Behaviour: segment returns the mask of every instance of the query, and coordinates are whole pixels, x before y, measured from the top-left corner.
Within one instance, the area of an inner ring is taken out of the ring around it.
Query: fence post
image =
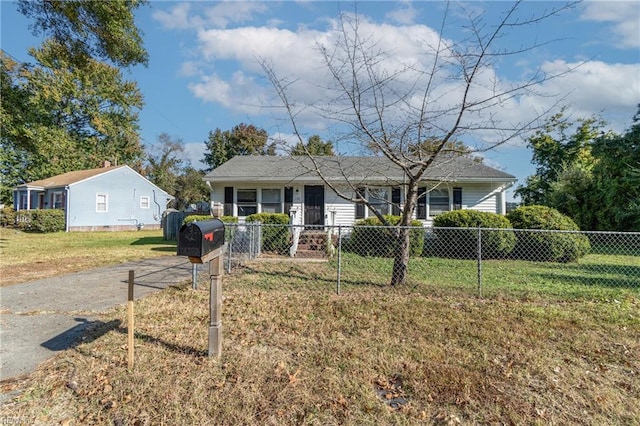
[[[482,257],[481,253],[482,247],[482,230],[480,226],[478,226],[477,250],[477,279],[478,293],[479,297],[482,297]]]
[[[192,288],[193,290],[197,290],[197,265],[194,263],[192,263]]]
[[[338,227],[338,255],[337,264],[338,262],[337,269],[337,282],[336,289],[337,295],[340,295],[341,283],[341,258],[342,252],[341,248],[342,236],[342,227],[340,224]]]

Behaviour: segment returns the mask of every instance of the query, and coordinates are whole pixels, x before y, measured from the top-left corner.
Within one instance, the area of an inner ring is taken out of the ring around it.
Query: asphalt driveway
[[[56,352],[69,348],[78,343],[88,328],[100,324],[96,319],[98,314],[117,305],[126,303],[128,295],[128,270],[135,270],[134,291],[136,299],[180,283],[191,280],[192,266],[186,257],[167,256],[121,264],[0,288],[0,381],[8,380],[30,373],[42,362],[53,356]]]

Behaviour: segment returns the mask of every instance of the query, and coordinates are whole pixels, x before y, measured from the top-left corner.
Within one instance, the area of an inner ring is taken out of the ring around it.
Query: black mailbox
[[[224,245],[225,235],[224,223],[218,219],[212,219],[210,220],[198,221],[183,225],[179,230],[177,255],[182,256],[188,256],[192,262],[201,263],[207,261],[210,254]]]

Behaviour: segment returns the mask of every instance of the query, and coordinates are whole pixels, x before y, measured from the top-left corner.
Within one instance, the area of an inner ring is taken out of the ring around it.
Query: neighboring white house
[[[74,171],[44,179],[19,185],[14,190],[14,205],[17,210],[50,209],[60,209],[65,211],[66,231],[124,230],[145,228],[150,229],[160,228],[162,213],[167,209],[167,203],[174,198],[128,166],[112,166],[106,161],[103,168]]]
[[[318,170],[331,185],[351,197],[354,187],[385,214],[398,214],[405,200],[405,176],[402,170],[385,157],[314,157],[314,161],[306,157],[262,156],[237,156],[207,174],[204,179],[211,188],[211,202],[224,204],[224,214],[241,218],[257,212],[286,213],[295,212],[296,224],[333,226],[338,225],[352,225],[355,221],[373,215],[363,204],[350,202],[338,196],[319,176]],[[456,156],[434,162],[428,169],[419,187],[419,195],[415,218],[421,220],[426,225],[430,225],[434,216],[442,212],[459,209],[469,209],[504,214],[506,210],[505,191],[517,181],[514,176],[485,165],[468,157]],[[347,177],[352,186],[346,184]]]

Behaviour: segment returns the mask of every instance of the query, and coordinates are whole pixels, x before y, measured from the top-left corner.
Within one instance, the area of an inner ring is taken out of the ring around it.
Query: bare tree
[[[339,21],[339,37],[333,45],[317,44],[322,65],[328,73],[330,84],[322,89],[328,98],[311,106],[290,96],[302,76],[281,76],[267,58],[260,58],[262,68],[276,91],[298,142],[304,146],[301,116],[314,112],[333,126],[343,129],[339,139],[353,141],[374,155],[386,157],[391,164],[405,174],[403,180],[395,183],[404,189],[404,202],[401,209],[401,219],[394,233],[397,242],[391,285],[397,285],[406,282],[409,253],[409,228],[417,204],[419,184],[436,161],[445,161],[451,156],[448,147],[465,136],[475,135],[477,140],[486,141],[469,151],[483,152],[502,145],[534,129],[545,115],[558,104],[559,100],[550,108],[535,113],[525,121],[514,123],[499,119],[495,111],[526,94],[535,94],[542,83],[570,72],[548,75],[538,71],[524,81],[509,83],[500,81],[493,72],[497,62],[513,56],[529,54],[547,42],[525,41],[516,49],[501,47],[501,40],[518,30],[533,26],[572,7],[574,3],[559,4],[539,14],[524,19],[517,13],[522,4],[518,1],[507,8],[496,23],[488,23],[483,15],[464,10],[465,26],[455,25],[458,34],[465,34],[465,39],[455,42],[445,39],[443,35],[454,15],[447,3],[436,42],[425,40],[422,58],[410,62],[397,60],[393,51],[384,51],[379,40],[362,28],[363,21],[357,12],[341,14]],[[344,181],[337,184],[334,176],[328,179],[322,160],[308,153],[306,162],[340,198],[364,204],[383,224],[390,225],[376,206],[376,200],[366,199],[359,188],[363,182],[354,179],[337,156],[331,170],[341,170]]]

